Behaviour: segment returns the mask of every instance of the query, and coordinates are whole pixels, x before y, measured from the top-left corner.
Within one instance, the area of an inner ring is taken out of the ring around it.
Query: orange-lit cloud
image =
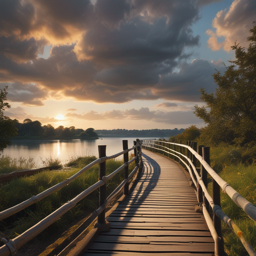
[[[209,30],[205,31],[210,37],[208,41],[208,45],[214,52],[222,48],[228,52],[231,50],[231,47],[236,41],[244,47],[248,46],[247,38],[249,29],[253,27],[253,21],[256,21],[256,1],[248,0],[235,0],[230,6],[229,10],[222,10],[218,12],[212,23],[212,25],[216,32]],[[219,37],[220,39],[224,38],[225,41],[219,42]]]

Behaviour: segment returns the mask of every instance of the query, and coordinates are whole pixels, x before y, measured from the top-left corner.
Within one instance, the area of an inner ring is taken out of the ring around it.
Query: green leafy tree
[[[201,89],[201,99],[206,102],[206,107],[201,107],[195,106],[195,115],[204,120],[207,125],[202,132],[202,139],[212,144],[217,144],[221,142],[232,143],[243,145],[256,140],[256,25],[249,31],[253,34],[247,38],[250,43],[247,50],[236,43],[231,47],[235,52],[236,60],[229,62],[233,63],[228,67],[222,76],[220,72],[216,72],[213,76],[215,81],[218,86],[214,95],[206,93],[204,89]]]
[[[193,141],[199,138],[201,132],[199,128],[198,129],[195,125],[191,125],[191,126],[185,129],[182,133],[175,136],[171,136],[169,139],[170,142],[180,142],[180,141],[184,142],[189,141]]]
[[[17,129],[15,126],[15,121],[12,120],[8,117],[4,116],[4,111],[6,108],[10,108],[10,107],[9,103],[5,102],[6,100],[7,91],[7,87],[3,88],[5,89],[0,90],[0,150],[2,150],[6,147],[11,144],[11,143],[10,139],[17,134]]]
[[[88,128],[84,133],[83,131],[80,135],[80,138],[85,139],[97,139],[98,137],[98,135],[93,128]]]

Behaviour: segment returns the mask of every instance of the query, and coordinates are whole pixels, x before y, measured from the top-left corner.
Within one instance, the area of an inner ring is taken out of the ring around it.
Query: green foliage
[[[236,57],[236,61],[229,61],[233,64],[228,67],[224,75],[221,75],[220,72],[216,72],[213,76],[215,81],[218,86],[214,95],[206,93],[204,89],[201,89],[201,99],[206,102],[206,107],[201,107],[195,106],[195,114],[200,118],[204,120],[208,127],[202,130],[202,137],[205,142],[215,145],[217,145],[222,142],[239,144],[243,145],[252,141],[256,141],[256,25],[250,31],[253,35],[247,38],[250,44],[247,50],[236,44],[231,48],[235,51]],[[208,112],[207,108],[211,109]]]
[[[61,161],[57,158],[54,158],[51,157],[47,158],[43,160],[42,161],[42,162],[44,166],[56,169],[61,169],[62,167]]]
[[[0,223],[0,228],[10,239],[20,234],[41,220],[65,203],[73,198],[93,184],[98,180],[98,165],[95,165],[68,185],[63,188],[17,214],[5,220]],[[77,161],[73,160],[72,166],[74,164],[80,167],[63,171],[46,171],[27,177],[15,179],[8,183],[0,185],[0,211],[13,206],[72,176],[83,167],[96,159],[95,157],[89,157],[87,158],[81,158]],[[84,199],[73,208],[65,214],[56,222],[46,229],[39,237],[49,239],[49,235],[65,230],[71,222],[78,219],[86,213],[90,213],[98,207],[99,192],[96,190]],[[108,195],[122,182],[124,173],[121,171],[107,183],[107,193]],[[123,161],[108,160],[106,163],[106,173],[108,174],[112,172],[123,164]],[[134,167],[134,164],[129,165],[129,174]]]
[[[97,159],[95,156],[91,156],[87,157],[80,157],[72,159],[65,165],[68,167],[70,167],[81,168],[87,165]]]
[[[10,108],[10,107],[9,103],[5,102],[6,100],[7,91],[7,87],[6,87],[2,90],[1,88],[0,90],[0,151],[4,149],[6,147],[11,144],[11,143],[10,139],[17,134],[17,130],[15,127],[15,122],[8,117],[4,116],[4,113],[3,113],[6,108]]]
[[[170,142],[177,142],[179,143],[181,141],[185,143],[185,142],[189,140],[189,141],[193,141],[198,139],[200,135],[201,132],[199,128],[198,128],[194,125],[192,125],[186,129],[180,134],[179,134],[176,136],[171,136],[169,139]]]
[[[85,139],[98,139],[98,135],[93,128],[88,128],[84,133],[83,131],[80,135],[80,138]]]
[[[0,159],[0,174],[10,173],[10,172],[22,170],[26,169],[30,169],[34,168],[36,164],[35,163],[33,158],[22,158],[24,157],[16,158],[12,158],[8,156],[1,156]]]
[[[239,164],[233,164],[229,165],[225,164],[222,171],[220,172],[220,176],[226,181],[245,198],[256,206],[256,168],[255,164],[247,166],[241,163]],[[222,193],[221,198],[222,198],[221,202],[223,211],[239,226],[242,231],[245,238],[251,244],[254,249],[256,249],[256,226],[252,220],[248,218],[244,211],[239,207],[224,193]],[[240,256],[241,255],[248,255],[239,239],[231,230],[227,225],[223,223],[223,229],[225,245],[226,250],[228,251],[230,255]]]

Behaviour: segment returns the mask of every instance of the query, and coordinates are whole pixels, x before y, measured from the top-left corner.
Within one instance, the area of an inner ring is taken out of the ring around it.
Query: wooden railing
[[[64,181],[57,184],[21,203],[10,208],[0,212],[0,221],[18,212],[39,201],[67,185],[95,165],[99,163],[99,180],[74,198],[63,205],[39,222],[32,227],[13,239],[8,240],[5,238],[1,238],[1,241],[5,243],[0,249],[0,256],[14,255],[19,248],[35,237],[49,226],[56,221],[79,202],[94,191],[99,188],[99,208],[94,211],[94,212],[87,221],[88,225],[98,216],[98,225],[106,225],[105,220],[105,209],[114,198],[124,189],[124,194],[129,194],[129,181],[137,171],[141,172],[142,168],[141,146],[141,142],[137,139],[132,148],[128,148],[128,140],[123,140],[123,151],[111,156],[106,156],[106,146],[99,146],[99,158],[94,161],[83,168],[78,172]],[[106,189],[106,183],[124,168],[124,179],[111,194],[107,198]],[[124,155],[124,164],[106,176],[106,160],[112,159],[121,155]],[[137,164],[128,176],[128,167],[133,161]],[[134,157],[128,162],[128,152],[134,150]]]
[[[225,222],[233,231],[238,237],[250,256],[255,256],[256,254],[253,248],[245,239],[242,232],[235,222],[222,211],[220,201],[220,189],[230,197],[234,203],[244,210],[244,211],[256,224],[256,207],[254,205],[244,198],[217,174],[210,166],[210,147],[199,146],[197,151],[197,143],[188,141],[187,145],[155,140],[142,140],[142,147],[151,151],[166,155],[168,157],[172,158],[183,165],[189,173],[191,178],[191,185],[193,184],[196,190],[198,205],[198,210],[202,211],[210,231],[215,242],[215,255],[225,255],[224,246],[221,229],[221,221]],[[207,189],[207,173],[212,177],[213,185],[213,193],[211,197]],[[210,207],[212,211],[213,218],[211,218]],[[201,164],[199,168],[197,168],[197,163]]]

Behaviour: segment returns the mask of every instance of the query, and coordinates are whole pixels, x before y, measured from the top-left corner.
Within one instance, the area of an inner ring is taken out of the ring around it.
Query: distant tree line
[[[69,127],[60,126],[56,128],[54,128],[51,124],[43,125],[38,121],[33,121],[30,119],[25,119],[22,124],[17,120],[15,118],[14,122],[15,126],[17,129],[18,133],[16,137],[15,138],[35,138],[41,139],[39,138],[54,139],[70,139],[74,138],[89,139],[97,139],[98,135],[97,134],[93,128],[89,128],[86,130],[81,129],[77,129],[73,126]]]
[[[123,129],[103,130],[96,130],[96,132],[100,135],[98,136],[107,137],[159,137],[157,138],[166,137],[175,136],[182,133],[184,130],[185,129],[180,129],[174,128],[176,129],[158,129],[138,130],[131,130]]]

